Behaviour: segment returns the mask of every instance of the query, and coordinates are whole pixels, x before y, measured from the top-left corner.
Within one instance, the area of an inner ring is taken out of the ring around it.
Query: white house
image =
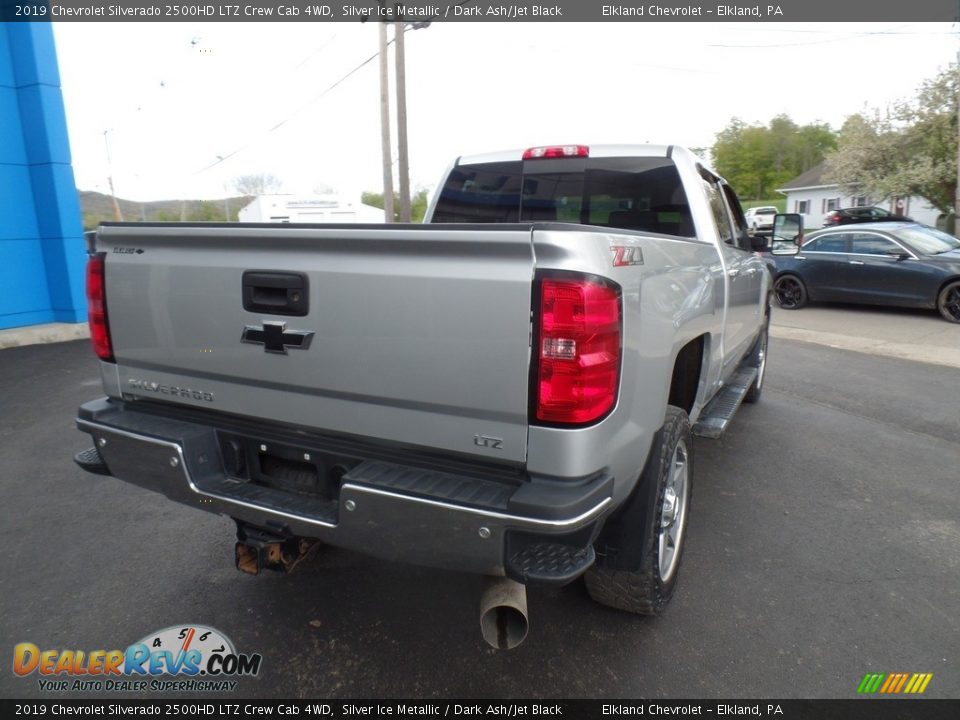
[[[309,223],[384,223],[384,210],[360,202],[346,201],[336,196],[328,195],[278,195],[260,195],[239,211],[238,218],[240,222]]]
[[[867,196],[851,196],[842,194],[837,183],[826,183],[822,178],[827,166],[822,162],[776,190],[787,197],[785,212],[803,214],[804,229],[816,229],[823,226],[824,215],[833,210],[847,207],[868,206],[877,206],[899,215],[909,216],[918,223],[934,226],[941,213],[922,197],[897,198],[888,200],[874,200]]]

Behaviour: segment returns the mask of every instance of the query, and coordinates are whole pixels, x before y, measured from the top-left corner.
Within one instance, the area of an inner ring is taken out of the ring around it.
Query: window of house
[[[810,211],[810,200],[797,200],[796,203],[796,212],[802,214],[808,214]]]
[[[859,196],[851,198],[851,207],[865,207],[869,205],[868,197],[864,196]]]
[[[830,198],[826,199],[826,203],[825,212],[828,212],[836,210],[840,208],[840,198]]]

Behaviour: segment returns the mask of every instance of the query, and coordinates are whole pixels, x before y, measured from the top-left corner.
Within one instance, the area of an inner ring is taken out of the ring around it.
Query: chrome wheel
[[[659,574],[662,582],[668,582],[677,568],[686,522],[690,488],[688,464],[688,451],[685,442],[681,440],[674,449],[662,498],[659,520],[658,556]]]

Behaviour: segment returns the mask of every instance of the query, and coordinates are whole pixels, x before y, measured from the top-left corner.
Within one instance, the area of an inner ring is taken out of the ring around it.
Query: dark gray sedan
[[[778,303],[783,309],[798,309],[810,301],[847,302],[937,309],[947,321],[960,323],[960,240],[936,229],[914,223],[885,222],[828,228],[809,234],[799,249],[773,244],[775,270],[774,293]]]

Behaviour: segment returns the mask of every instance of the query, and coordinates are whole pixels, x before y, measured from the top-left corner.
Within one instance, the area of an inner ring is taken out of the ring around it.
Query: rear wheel
[[[618,569],[598,563],[589,569],[585,576],[586,587],[592,599],[607,606],[643,615],[658,615],[674,593],[683,549],[692,489],[693,459],[692,437],[687,413],[679,408],[668,406],[664,425],[651,451],[651,455],[640,481],[641,486],[648,481],[656,481],[656,510],[652,522],[646,523],[646,537],[632,537],[628,531],[624,537],[642,544],[641,562],[636,570]],[[639,518],[627,516],[620,521],[640,526],[644,524]],[[633,509],[641,513],[646,509],[641,505]]]
[[[774,292],[778,305],[783,308],[790,310],[802,308],[807,302],[807,292],[804,283],[797,276],[791,275],[782,275],[774,282]]]
[[[945,286],[938,296],[937,307],[943,318],[950,322],[960,323],[960,281],[953,281]]]

